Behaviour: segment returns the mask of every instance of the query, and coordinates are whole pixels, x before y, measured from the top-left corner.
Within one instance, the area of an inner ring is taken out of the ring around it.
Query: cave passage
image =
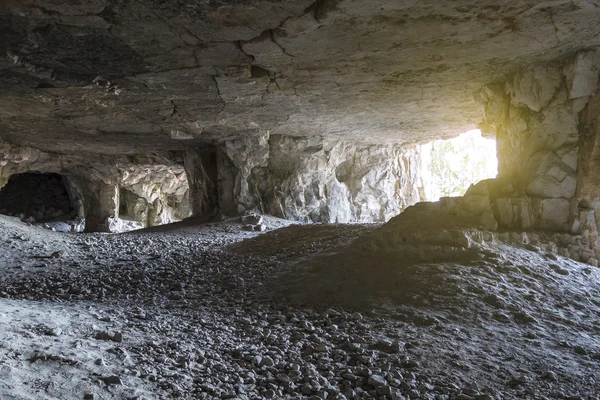
[[[155,171],[140,175],[132,174],[133,183],[106,188],[107,196],[98,196],[99,201],[105,212],[108,231],[117,233],[177,222],[190,216],[190,208],[189,187],[186,175],[181,167],[181,171],[163,170],[165,166],[161,166]],[[137,180],[143,177],[143,183]]]
[[[0,213],[18,217],[29,222],[44,222],[69,220],[77,217],[77,213],[71,201],[64,177],[54,173],[45,173],[30,172],[12,175],[7,184],[0,192]]]

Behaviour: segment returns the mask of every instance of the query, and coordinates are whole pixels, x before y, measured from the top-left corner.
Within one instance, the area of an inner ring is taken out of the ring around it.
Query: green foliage
[[[495,177],[497,172],[497,165],[494,142],[488,139],[483,139],[480,135],[472,134],[465,134],[451,140],[440,140],[432,142],[431,151],[431,162],[430,166],[432,177],[432,183],[436,190],[437,197],[459,196],[463,195],[471,184],[481,180]]]

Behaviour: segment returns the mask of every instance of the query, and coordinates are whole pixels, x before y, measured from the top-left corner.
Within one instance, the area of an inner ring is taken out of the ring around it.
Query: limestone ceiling
[[[483,112],[472,94],[488,83],[501,80],[522,66],[554,61],[581,49],[600,45],[600,0],[545,1],[503,0],[294,0],[3,0],[0,6],[0,55],[0,139],[57,152],[131,153],[173,149],[262,132],[297,136],[316,135],[372,142],[412,142],[461,133],[480,121]]]

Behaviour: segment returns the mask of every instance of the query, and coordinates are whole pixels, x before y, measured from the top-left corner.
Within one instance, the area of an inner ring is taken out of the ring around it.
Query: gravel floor
[[[282,220],[266,218],[267,233],[247,232],[234,220],[210,224],[183,224],[146,231],[123,234],[61,234],[26,225],[13,218],[0,216],[0,399],[261,399],[265,398],[364,399],[598,399],[600,387],[600,274],[597,269],[539,251],[498,244],[463,262],[427,263],[398,266],[375,256],[350,256],[353,239],[378,229],[372,225],[292,225]]]

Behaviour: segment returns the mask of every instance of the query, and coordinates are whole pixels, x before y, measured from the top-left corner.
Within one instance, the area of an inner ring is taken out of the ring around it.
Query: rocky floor
[[[374,225],[290,225],[277,219],[266,218],[267,233],[243,232],[241,223],[183,224],[127,234],[64,234],[27,225],[14,218],[0,217],[0,399],[261,399],[265,398],[364,399],[598,399],[600,395],[600,270],[546,252],[535,246],[513,246],[503,243],[488,243],[466,257],[444,262],[408,263],[388,255],[352,253],[354,239],[378,230]]]

